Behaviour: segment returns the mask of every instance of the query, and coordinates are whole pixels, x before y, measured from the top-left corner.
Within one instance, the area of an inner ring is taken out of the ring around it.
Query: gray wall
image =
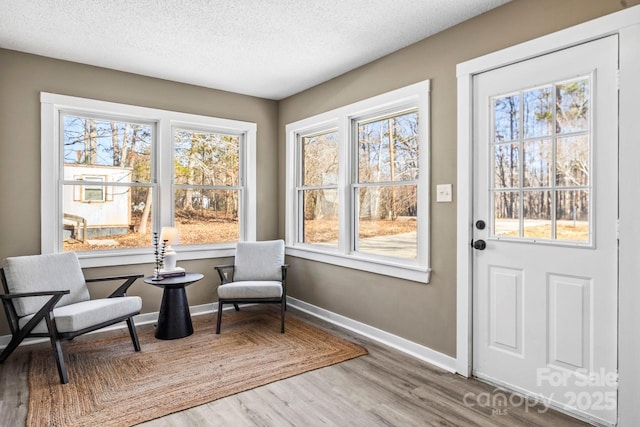
[[[622,9],[624,4],[635,5],[639,1],[599,0],[517,0],[320,85],[281,101],[279,105],[280,189],[285,187],[285,124],[426,79],[431,79],[431,195],[435,194],[436,184],[454,183],[454,203],[435,203],[435,196],[431,201],[431,282],[426,285],[299,259],[290,259],[291,271],[288,292],[293,297],[395,334],[451,356],[455,356],[456,324],[456,64],[507,47]],[[285,195],[280,191],[280,235],[284,235]]]
[[[257,122],[258,239],[277,238],[278,190],[277,101],[268,100],[157,79],[6,50],[0,49],[0,258],[40,253],[40,108],[39,95],[41,91],[177,111],[253,122]],[[213,270],[214,260],[179,262],[188,269],[205,273],[204,280],[187,288],[190,304],[195,305],[214,301],[215,287],[218,283]],[[144,284],[140,280],[132,286],[130,293],[143,296],[143,312],[158,311],[162,293],[160,289]],[[118,272],[139,272],[149,275],[154,269],[150,264],[85,270],[85,274],[90,277],[114,274]],[[111,284],[90,284],[90,291],[93,296],[105,295],[116,288]],[[0,317],[0,336],[9,333],[3,313]],[[214,263],[222,263],[229,260],[219,259]]]

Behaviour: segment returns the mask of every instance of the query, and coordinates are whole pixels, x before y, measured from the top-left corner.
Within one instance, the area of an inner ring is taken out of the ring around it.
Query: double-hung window
[[[182,243],[197,244],[216,242],[221,243],[237,242],[242,238],[239,220],[240,205],[243,198],[243,178],[240,173],[241,155],[240,151],[244,135],[218,132],[211,130],[195,129],[187,125],[173,128],[174,154],[174,164],[173,179],[174,221],[179,231]]]
[[[429,223],[428,218],[428,158],[429,82],[425,81],[287,125],[287,202],[286,235],[289,254],[305,258],[422,282],[429,281],[428,248]]]
[[[299,238],[302,243],[319,245],[334,249],[338,247],[338,172],[339,168],[338,159],[338,152],[337,129],[328,129],[318,133],[303,134],[298,137],[298,144],[300,156],[300,169],[299,184],[297,188],[297,198],[299,202]]]
[[[164,225],[178,228],[180,244],[177,251],[180,260],[232,255],[234,243],[241,240],[254,240],[256,219],[255,172],[256,124],[252,123],[52,94],[41,93],[42,125],[42,173],[41,188],[42,210],[42,253],[77,251],[84,267],[129,263],[151,262],[153,233],[158,233]]]

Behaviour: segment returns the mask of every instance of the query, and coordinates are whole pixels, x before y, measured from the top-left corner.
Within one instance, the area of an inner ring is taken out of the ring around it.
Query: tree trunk
[[[147,224],[150,216],[152,201],[152,193],[151,188],[148,188],[147,193],[147,199],[141,216],[140,225],[138,229],[138,234],[145,234],[147,231]]]
[[[111,130],[112,141],[113,157],[113,166],[117,167],[121,167],[121,156],[118,129],[117,122],[110,122]]]
[[[96,123],[94,119],[86,119],[85,122],[84,136],[85,146],[85,154],[84,163],[87,164],[92,164],[92,165],[97,163],[97,134]]]

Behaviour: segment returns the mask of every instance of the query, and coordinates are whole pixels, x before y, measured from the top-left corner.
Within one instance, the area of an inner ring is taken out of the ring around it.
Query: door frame
[[[638,195],[640,180],[637,164],[640,159],[640,117],[640,68],[640,5],[630,8],[511,47],[464,62],[457,65],[457,265],[457,306],[456,367],[457,373],[467,377],[471,376],[473,363],[472,342],[473,272],[471,243],[473,234],[473,155],[473,76],[490,70],[564,49],[614,34],[619,35],[619,168],[618,172],[619,210],[618,215],[619,226],[618,365],[619,378],[618,417],[619,425],[640,425],[640,411],[634,411],[635,397],[640,393],[640,366],[633,357],[640,352],[640,337],[634,330],[634,325],[640,325],[640,313],[633,301],[640,301],[640,265],[636,241],[640,243],[640,197],[624,197]]]

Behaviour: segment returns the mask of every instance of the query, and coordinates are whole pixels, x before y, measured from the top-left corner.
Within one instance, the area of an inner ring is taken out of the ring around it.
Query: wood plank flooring
[[[216,426],[460,426],[580,426],[585,424],[553,410],[540,407],[530,408],[520,405],[490,407],[481,405],[482,399],[494,395],[494,387],[473,379],[466,379],[444,371],[405,354],[291,308],[287,313],[366,347],[369,355],[283,380],[141,424],[147,427]],[[28,372],[29,346],[18,349],[0,368],[0,426],[16,427],[25,425],[28,406]],[[265,309],[262,305],[243,309]],[[154,327],[143,324],[140,329]],[[107,333],[123,333],[127,331],[112,331]]]

